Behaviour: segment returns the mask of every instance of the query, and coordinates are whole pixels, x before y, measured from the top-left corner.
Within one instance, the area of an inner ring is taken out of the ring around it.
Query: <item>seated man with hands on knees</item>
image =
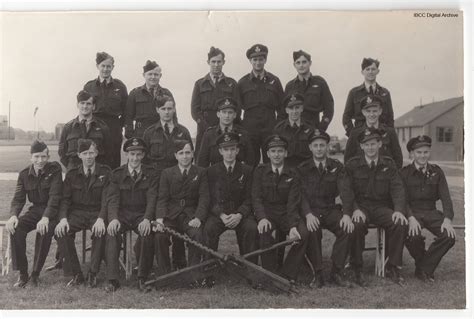
[[[64,256],[64,274],[74,276],[67,284],[68,287],[76,286],[85,282],[75,245],[75,234],[81,230],[92,229],[91,265],[87,277],[87,286],[93,288],[97,286],[97,274],[103,257],[105,240],[105,226],[107,210],[107,190],[110,179],[111,169],[107,166],[96,162],[98,151],[97,146],[94,141],[87,139],[79,139],[77,153],[83,164],[68,171],[65,178],[59,213],[60,221],[56,227],[55,231],[60,249]]]

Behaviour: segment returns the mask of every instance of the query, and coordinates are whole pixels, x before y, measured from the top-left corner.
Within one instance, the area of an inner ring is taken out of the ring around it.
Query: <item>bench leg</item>
[[[87,232],[86,230],[82,230],[82,264],[85,264],[86,260],[87,242]]]
[[[376,248],[375,267],[375,275],[377,276],[384,277],[385,267],[386,261],[387,261],[385,257],[385,230],[381,227],[377,228]]]

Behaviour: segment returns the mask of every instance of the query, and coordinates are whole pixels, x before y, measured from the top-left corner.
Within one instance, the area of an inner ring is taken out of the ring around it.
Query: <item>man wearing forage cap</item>
[[[326,131],[333,117],[334,111],[334,100],[327,83],[321,76],[313,75],[310,70],[312,62],[311,59],[311,55],[306,52],[301,50],[293,52],[294,66],[298,74],[296,78],[288,82],[285,88],[285,97],[294,93],[301,93],[304,97],[304,110],[302,116],[303,120],[307,122],[314,127],[322,131]]]
[[[256,156],[255,161],[255,165],[259,163],[262,157],[264,162],[268,162],[263,143],[272,131],[278,120],[283,120],[285,117],[284,110],[282,106],[283,92],[282,85],[279,78],[265,69],[268,53],[268,47],[262,44],[254,44],[246,52],[246,56],[252,66],[252,70],[238,81],[238,89],[244,111],[244,117],[242,123],[243,127],[249,132],[254,151],[253,152]]]
[[[380,155],[380,150],[382,146],[382,132],[376,128],[370,127],[360,133],[358,139],[364,154],[352,158],[345,164],[345,173],[341,196],[343,204],[343,211],[351,214],[354,225],[354,230],[351,250],[352,266],[355,271],[355,282],[361,286],[366,286],[367,284],[362,275],[363,260],[362,256],[364,249],[368,223],[384,228],[387,233],[388,243],[388,260],[385,267],[387,276],[391,278],[393,282],[402,285],[404,280],[399,271],[402,264],[402,256],[408,221],[405,216],[406,206],[405,188],[395,163],[390,157]]]
[[[105,224],[107,220],[107,190],[110,179],[111,169],[107,166],[95,162],[98,154],[97,146],[91,139],[79,139],[77,153],[83,164],[68,171],[65,178],[62,198],[59,211],[59,217],[60,221],[56,227],[55,232],[64,257],[64,274],[72,277],[66,286],[71,287],[84,283],[84,279],[77,253],[75,243],[75,234],[80,231],[90,229],[92,233],[91,263],[87,278],[87,287],[94,288],[97,284],[96,276],[103,256],[105,240]]]
[[[162,68],[154,61],[147,60],[143,68],[143,76],[145,80],[145,84],[132,90],[129,95],[127,102],[125,113],[125,135],[127,138],[134,137],[143,137],[144,131],[150,126],[154,124],[159,120],[159,116],[155,108],[162,106],[170,97],[174,100],[171,92],[160,85],[160,80],[162,76]]]
[[[228,97],[232,97],[237,103],[237,113],[236,122],[240,121],[241,106],[240,105],[240,97],[237,88],[237,82],[232,78],[225,76],[222,69],[225,63],[225,55],[223,51],[212,46],[209,51],[207,57],[207,63],[209,67],[209,73],[202,78],[196,81],[193,90],[191,102],[191,115],[197,124],[196,147],[195,147],[197,154],[194,155],[198,158],[201,145],[202,137],[207,128],[218,124],[218,119],[216,113],[217,109],[216,101],[221,98]]]
[[[354,127],[358,127],[364,124],[365,119],[362,113],[361,101],[368,95],[377,95],[381,100],[381,105],[382,113],[380,117],[380,122],[390,127],[394,127],[394,116],[390,92],[385,88],[379,85],[376,80],[378,73],[380,72],[379,67],[380,63],[378,60],[371,58],[364,58],[361,64],[361,72],[364,78],[364,83],[351,89],[348,95],[342,119],[343,125],[346,131],[346,135],[350,136],[351,131]]]
[[[82,90],[77,95],[77,102],[78,116],[66,124],[61,134],[58,149],[58,153],[62,164],[69,170],[82,164],[77,152],[79,139],[92,139],[97,146],[98,150],[97,162],[111,166],[112,154],[110,140],[110,131],[108,127],[104,122],[93,115],[95,107],[95,97],[89,92]]]
[[[441,168],[437,165],[428,162],[431,154],[431,137],[423,135],[410,139],[407,144],[407,148],[414,162],[402,168],[401,175],[406,187],[407,205],[407,213],[409,225],[408,237],[405,243],[408,250],[415,261],[415,276],[422,281],[434,281],[434,272],[442,258],[455,243],[455,231],[452,225],[454,214],[453,206],[446,178]],[[425,248],[425,238],[421,233],[421,228],[426,228],[436,237],[427,250]],[[441,200],[443,211],[437,210],[436,205],[437,200]]]
[[[12,255],[13,269],[20,272],[18,280],[14,285],[15,287],[24,288],[30,280],[33,286],[38,286],[38,278],[48,253],[54,231],[54,227],[57,222],[57,217],[62,188],[62,173],[60,164],[56,162],[49,162],[49,151],[47,145],[40,141],[34,141],[30,148],[31,158],[31,164],[19,173],[16,189],[11,204],[10,212],[11,216],[6,224],[6,229],[10,233],[12,242],[11,251]],[[27,234],[36,229],[33,269],[30,278],[28,274],[28,263],[26,253],[26,240]],[[24,214],[20,215],[26,202],[26,197],[32,204]]]
[[[122,130],[124,119],[125,108],[128,96],[126,85],[120,80],[111,76],[114,66],[114,58],[106,52],[97,52],[96,57],[96,65],[98,72],[98,77],[87,82],[84,86],[84,90],[90,92],[95,98],[96,106],[93,114],[99,119],[105,122],[109,128],[111,139],[107,142],[111,144],[111,156],[110,167],[114,169],[120,166],[121,147],[122,141]]]

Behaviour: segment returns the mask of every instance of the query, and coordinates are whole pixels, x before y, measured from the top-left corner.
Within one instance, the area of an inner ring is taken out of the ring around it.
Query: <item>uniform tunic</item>
[[[321,131],[326,131],[334,115],[334,100],[327,83],[322,77],[312,75],[308,81],[302,81],[297,77],[289,82],[287,84],[285,88],[285,96],[295,93],[301,93],[304,97],[304,109],[302,115],[303,120]],[[320,120],[320,114],[322,111],[322,117]]]
[[[442,258],[454,244],[455,240],[449,237],[446,232],[441,232],[441,225],[445,218],[452,220],[454,216],[453,206],[447,182],[444,173],[440,167],[434,164],[427,163],[426,171],[422,172],[417,169],[414,163],[413,163],[402,168],[401,175],[406,188],[407,204],[407,216],[413,216],[420,223],[421,227],[425,227],[437,237],[427,250],[425,248],[425,239],[421,234],[409,237],[405,244],[410,253],[415,260],[416,267],[422,270],[431,276]],[[436,202],[440,199],[444,210],[440,211],[436,209]]]
[[[11,235],[12,241],[12,261],[14,270],[19,270],[21,274],[28,274],[28,263],[26,253],[26,237],[29,232],[36,229],[37,224],[43,216],[49,218],[49,223],[48,232],[44,235],[36,234],[33,270],[37,275],[41,271],[50,248],[51,241],[57,221],[57,217],[62,189],[62,173],[60,164],[56,162],[48,162],[44,167],[41,175],[37,176],[32,164],[19,173],[15,193],[11,203],[10,216],[19,216],[17,226],[13,235]],[[24,214],[20,216],[20,214],[26,202],[26,197],[32,204]]]
[[[309,138],[313,132],[314,128],[308,124],[302,121],[300,126],[296,128],[292,127],[288,119],[278,123],[274,129],[274,134],[277,134],[285,138],[288,142],[288,155],[284,163],[290,167],[294,168],[304,161],[312,157],[312,153],[309,149]]]
[[[366,121],[361,109],[361,103],[366,98],[369,93],[366,88],[364,82],[360,85],[353,88],[349,91],[342,119],[343,125],[346,131],[346,135],[349,136],[353,128],[356,127],[362,126]],[[394,116],[390,92],[385,88],[376,83],[376,88],[374,94],[378,96],[382,101],[382,114],[380,117],[380,122],[390,127],[394,127]]]

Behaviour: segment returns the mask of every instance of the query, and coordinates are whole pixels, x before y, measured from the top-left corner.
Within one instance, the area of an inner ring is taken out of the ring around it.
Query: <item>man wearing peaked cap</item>
[[[219,120],[218,125],[208,128],[203,136],[199,152],[197,158],[197,165],[203,167],[207,167],[222,161],[222,159],[217,142],[218,137],[223,133],[228,132],[233,132],[239,135],[240,145],[240,151],[237,156],[237,160],[248,165],[254,165],[255,157],[254,150],[251,144],[248,132],[241,126],[235,123],[237,115],[237,101],[229,97],[225,97],[216,101],[217,116]]]
[[[272,245],[275,241],[272,236],[273,230],[293,238],[299,238],[300,242],[292,246],[283,264],[281,273],[291,280],[295,280],[300,266],[304,259],[308,234],[306,227],[299,215],[299,209],[301,198],[301,191],[296,171],[285,164],[284,160],[287,154],[288,143],[285,138],[277,135],[272,135],[266,141],[267,156],[271,159],[269,163],[259,165],[254,172],[252,187],[252,204],[255,216],[258,222],[257,228],[259,234],[260,248],[264,249]],[[278,252],[270,251],[261,255],[262,265],[265,269],[275,272],[278,267]]]
[[[174,101],[174,98],[170,90],[161,86],[160,82],[162,75],[162,68],[155,61],[147,60],[143,68],[143,77],[145,81],[145,84],[136,88],[131,91],[127,101],[125,112],[125,138],[138,137],[143,137],[144,132],[147,128],[156,123],[160,120],[159,115],[156,111],[156,108],[166,104],[164,103],[170,99]]]
[[[104,122],[108,127],[110,131],[110,140],[107,142],[111,144],[111,152],[109,165],[113,169],[119,167],[121,162],[120,160],[121,152],[120,152],[122,141],[122,131],[125,109],[128,96],[127,89],[124,83],[118,79],[112,77],[112,72],[114,68],[114,58],[109,54],[105,52],[97,52],[96,57],[96,65],[98,72],[98,77],[87,82],[84,86],[84,90],[89,92],[96,98],[95,108],[93,112],[96,117]]]
[[[363,287],[367,285],[362,275],[364,243],[367,232],[367,226],[369,222],[385,229],[388,240],[388,259],[385,269],[385,274],[394,282],[401,285],[405,282],[398,269],[402,266],[403,246],[408,222],[405,216],[406,212],[406,201],[405,190],[395,162],[389,157],[380,155],[382,145],[383,131],[369,126],[358,134],[357,138],[363,153],[346,161],[345,172],[341,194],[344,213],[349,214],[352,218],[354,225],[354,235],[353,233],[351,264],[355,271],[355,282]]]
[[[407,213],[409,225],[408,237],[405,242],[406,247],[415,261],[415,276],[422,281],[434,281],[434,273],[440,261],[455,243],[456,235],[452,223],[454,215],[453,205],[445,175],[441,168],[437,165],[429,163],[431,151],[431,137],[424,135],[410,138],[407,144],[407,148],[414,162],[401,169],[401,175],[407,191]],[[425,247],[425,237],[421,234],[422,227],[428,230],[436,237],[427,250]],[[443,210],[439,211],[436,207],[437,200],[441,200]]]
[[[263,162],[268,162],[268,158],[265,151],[263,143],[268,136],[272,134],[273,129],[278,120],[284,120],[284,108],[282,107],[283,91],[282,85],[279,78],[265,69],[265,65],[267,61],[268,49],[265,45],[259,44],[255,44],[247,50],[246,55],[252,67],[251,71],[240,79],[238,83],[238,90],[242,103],[242,108],[245,110],[242,124],[249,133],[255,156],[255,166],[263,159]]]
[[[400,169],[403,164],[403,157],[397,134],[394,128],[386,125],[380,122],[380,117],[382,113],[382,107],[381,109],[382,99],[376,95],[367,95],[361,103],[362,113],[365,119],[365,123],[362,125],[351,130],[344,155],[344,160],[345,162],[356,155],[362,154],[362,150],[360,149],[360,145],[357,140],[361,133],[362,132],[371,127],[376,128],[382,131],[382,147],[380,150],[380,155],[391,157]]]
[[[11,249],[13,266],[13,270],[19,270],[19,277],[14,287],[24,288],[29,281],[34,286],[38,286],[38,278],[48,254],[57,219],[58,210],[62,189],[62,177],[60,164],[56,162],[49,162],[49,151],[47,145],[41,141],[34,141],[30,148],[30,156],[31,164],[19,173],[15,192],[11,202],[10,217],[5,226],[11,237],[12,245]],[[26,240],[27,234],[36,229],[36,236],[34,254],[33,270],[30,278],[28,274],[28,262],[26,252]],[[20,215],[27,200],[32,204],[25,213]]]
[[[197,124],[196,147],[196,159],[200,153],[202,139],[205,132],[209,127],[216,126],[220,120],[216,117],[217,106],[216,101],[226,97],[234,99],[236,104],[236,122],[240,122],[241,104],[237,88],[237,82],[232,78],[226,76],[223,72],[223,67],[225,63],[225,55],[223,51],[215,47],[211,47],[208,56],[207,62],[210,71],[203,78],[196,80],[193,90],[191,102],[191,114],[194,120]]]
[[[105,261],[106,259],[108,284],[106,290],[111,293],[120,287],[119,278],[119,255],[121,247],[122,234],[131,229],[138,234],[135,252],[138,263],[138,288],[142,291],[148,290],[144,284],[151,270],[153,263],[153,236],[150,223],[155,219],[155,207],[157,198],[159,175],[153,167],[142,163],[147,151],[147,146],[143,139],[135,137],[127,140],[122,147],[128,162],[112,172],[111,182],[108,193],[108,219],[109,223],[107,227]]]
[[[58,151],[61,163],[65,166],[67,170],[71,169],[82,164],[77,152],[78,142],[79,139],[90,139],[94,141],[98,148],[97,162],[110,166],[114,161],[112,158],[113,154],[109,127],[101,120],[94,115],[96,97],[89,92],[82,90],[77,95],[77,102],[78,116],[67,123],[61,133],[58,147]]]
[[[288,82],[285,88],[285,95],[287,96],[297,92],[304,96],[304,110],[301,118],[310,125],[323,131],[326,131],[333,117],[334,111],[334,101],[327,82],[320,76],[312,75],[310,70],[312,62],[310,54],[309,54],[301,50],[293,52],[294,66],[298,74],[296,78]]]
[[[97,280],[96,276],[99,271],[100,264],[103,258],[105,241],[105,224],[107,220],[107,189],[110,181],[111,169],[107,166],[95,162],[98,153],[97,146],[91,139],[78,139],[78,155],[83,164],[68,171],[65,178],[62,198],[59,210],[59,217],[60,221],[56,227],[55,231],[61,251],[64,255],[64,274],[73,278],[67,283],[68,287],[76,286],[84,282],[84,278],[74,242],[77,232],[88,229],[92,231],[91,264],[87,276],[88,287],[93,288],[97,286]]]
[[[207,240],[207,245],[212,249],[217,250],[220,236],[226,229],[232,229],[236,231],[238,245],[240,254],[245,254],[257,249],[257,225],[251,209],[251,188],[253,167],[241,163],[236,160],[239,149],[239,135],[232,132],[227,132],[218,137],[217,142],[219,147],[219,151],[222,156],[222,161],[213,165],[207,170],[210,193],[210,212],[204,227],[204,233]],[[253,258],[253,262],[257,263],[257,258]]]
[[[304,161],[311,157],[311,153],[308,147],[309,136],[313,133],[314,128],[302,119],[302,114],[304,111],[304,96],[298,93],[294,93],[287,96],[284,100],[285,110],[288,115],[287,119],[280,122],[274,128],[274,133],[284,137],[288,142],[288,155],[285,161],[288,166],[294,168]]]
[[[346,131],[346,135],[349,137],[352,130],[353,129],[363,125],[365,121],[364,115],[362,113],[362,103],[367,95],[375,96],[379,97],[381,101],[380,105],[382,110],[380,118],[381,123],[390,127],[394,127],[394,116],[391,98],[389,90],[379,85],[376,79],[379,72],[380,61],[372,58],[364,58],[361,64],[361,72],[364,78],[364,83],[353,88],[349,91],[342,119],[343,126]]]
[[[348,286],[343,274],[346,258],[348,254],[351,235],[354,227],[351,217],[351,212],[342,211],[342,206],[336,203],[336,199],[341,193],[344,173],[343,166],[339,161],[328,157],[330,135],[317,129],[309,136],[309,146],[312,156],[297,167],[301,183],[302,197],[300,214],[306,225],[309,235],[308,244],[306,252],[315,272],[315,277],[312,285],[319,288],[325,284],[322,273],[323,265],[322,248],[321,244],[322,236],[322,228],[326,228],[336,236],[331,255],[332,264],[330,280],[338,286]]]

